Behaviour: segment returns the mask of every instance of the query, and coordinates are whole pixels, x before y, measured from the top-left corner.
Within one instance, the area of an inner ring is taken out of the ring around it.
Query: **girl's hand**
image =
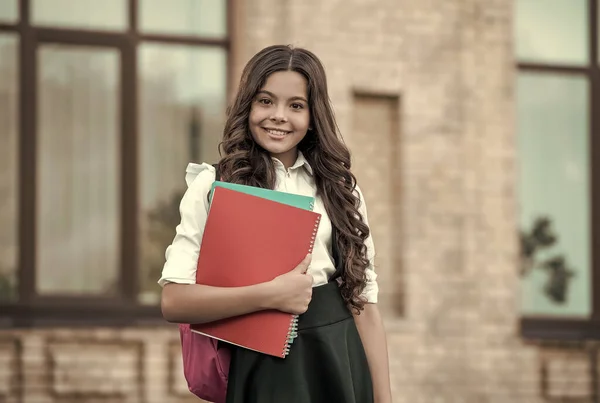
[[[293,314],[303,314],[307,309],[312,297],[312,293],[313,277],[306,273],[311,260],[311,256],[309,253],[298,266],[288,273],[279,276],[268,283],[272,291],[272,298],[270,306],[274,309]]]

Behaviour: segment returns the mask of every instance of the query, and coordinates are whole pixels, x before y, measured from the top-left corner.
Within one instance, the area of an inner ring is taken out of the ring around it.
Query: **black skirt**
[[[343,301],[336,282],[331,282],[326,285],[313,288],[313,296],[307,312],[299,317],[298,328],[298,336],[291,346],[289,355],[284,359],[266,355],[242,348],[233,348],[228,384],[227,403],[373,403],[373,387],[365,353],[353,316]]]

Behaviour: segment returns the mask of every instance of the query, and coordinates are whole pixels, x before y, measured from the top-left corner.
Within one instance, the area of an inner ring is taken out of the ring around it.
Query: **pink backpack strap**
[[[184,376],[187,382],[190,392],[202,399],[217,403],[224,403],[226,398],[227,385],[230,360],[230,351],[228,347],[221,344],[216,340],[198,333],[191,331],[189,324],[180,324],[179,327],[182,349],[183,366]]]

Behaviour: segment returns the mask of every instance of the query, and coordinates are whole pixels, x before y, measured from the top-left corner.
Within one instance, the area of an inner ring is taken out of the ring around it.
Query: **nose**
[[[275,108],[277,109],[273,111],[273,115],[269,119],[275,123],[286,123],[288,120],[285,114],[284,109],[279,107],[280,108]]]

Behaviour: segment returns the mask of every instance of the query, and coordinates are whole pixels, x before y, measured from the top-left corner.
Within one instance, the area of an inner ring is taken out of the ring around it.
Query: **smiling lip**
[[[262,128],[270,134],[276,136],[284,136],[292,132],[278,129],[266,128]]]

